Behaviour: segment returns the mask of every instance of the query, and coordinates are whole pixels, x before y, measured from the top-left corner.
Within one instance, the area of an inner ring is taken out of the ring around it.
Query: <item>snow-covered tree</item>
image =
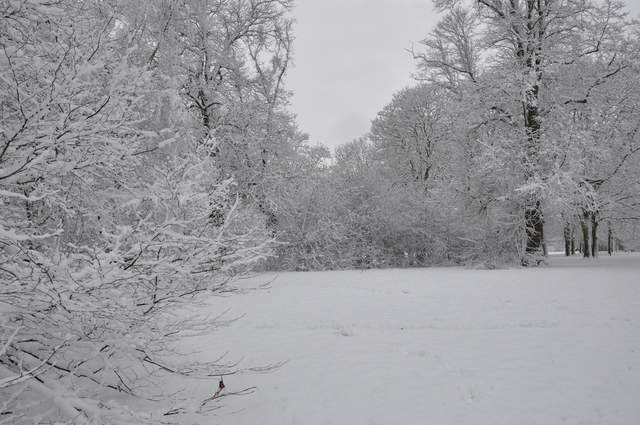
[[[640,120],[637,62],[631,61],[612,70],[604,60],[583,61],[575,70],[574,76],[582,76],[581,80],[591,83],[581,89],[585,96],[565,100],[557,113],[565,117],[562,123],[556,123],[553,132],[558,135],[555,139],[555,167],[559,182],[558,197],[562,204],[562,210],[570,227],[572,222],[579,222],[581,228],[582,250],[585,256],[597,256],[598,246],[599,224],[604,221],[612,232],[616,222],[637,218],[638,196],[637,185],[640,166],[640,142],[638,131]],[[596,78],[605,75],[606,81]],[[634,41],[625,40],[630,46]]]
[[[501,194],[517,202],[521,209],[524,241],[523,263],[530,263],[529,257],[544,252],[544,210],[555,171],[553,165],[556,122],[565,118],[559,109],[573,102],[583,102],[589,86],[606,86],[618,72],[628,66],[632,49],[625,48],[625,40],[630,36],[634,24],[625,21],[622,4],[612,1],[585,2],[581,1],[544,1],[476,0],[468,2],[457,0],[438,0],[434,4],[446,14],[431,35],[424,41],[425,51],[417,54],[422,77],[457,94],[462,102],[482,106],[477,120],[467,127],[472,131],[491,121],[491,148],[506,153],[496,160],[496,168],[504,168],[503,177],[518,183]],[[575,84],[566,84],[566,77],[586,62],[595,62],[603,64],[598,73],[574,80]],[[510,167],[505,168],[499,161],[510,160]]]
[[[447,155],[448,143],[451,138],[451,120],[445,115],[448,109],[444,103],[448,98],[447,92],[439,93],[435,87],[428,85],[420,85],[416,87],[407,88],[396,94],[390,104],[381,110],[372,125],[370,137],[375,147],[377,156],[384,160],[385,164],[407,181],[413,180],[423,185],[426,191],[433,179],[444,179],[446,175],[444,171],[451,162]]]
[[[0,3],[0,288],[0,423],[167,423],[180,414],[207,414],[211,402],[227,392],[215,392],[210,400],[188,400],[166,385],[167,375],[205,377],[228,371],[216,357],[199,364],[185,362],[174,350],[178,338],[212,328],[216,320],[176,313],[176,309],[188,310],[199,294],[232,291],[231,281],[270,255],[272,237],[264,211],[246,196],[248,185],[237,178],[246,174],[232,174],[233,158],[215,153],[231,139],[219,129],[244,122],[252,126],[239,129],[247,148],[260,158],[267,140],[290,141],[281,135],[275,116],[285,115],[281,82],[285,67],[276,58],[288,53],[288,47],[274,46],[264,31],[279,32],[287,2],[199,1],[136,2],[23,0]],[[271,63],[260,72],[246,73],[241,60],[256,66],[273,51]],[[271,113],[257,98],[266,94],[273,99]],[[207,35],[197,49],[184,41]],[[216,123],[208,128],[201,106]],[[207,60],[198,71],[190,68],[205,56]],[[233,42],[244,47],[236,52]],[[244,57],[253,50],[255,59]]]

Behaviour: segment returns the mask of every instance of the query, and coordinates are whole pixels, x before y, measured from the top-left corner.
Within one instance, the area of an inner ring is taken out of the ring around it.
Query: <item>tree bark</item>
[[[597,213],[593,212],[591,215],[591,249],[593,258],[598,258],[598,237],[597,239],[598,222]]]
[[[542,51],[546,14],[539,2],[528,0],[526,4],[526,27],[521,30],[514,25],[516,41],[516,56],[523,66],[523,72],[525,76],[523,91],[524,98],[522,102],[524,123],[526,135],[525,179],[529,181],[535,180],[539,173],[541,136],[541,125],[539,103],[543,77],[542,70]],[[527,237],[526,250],[527,254],[545,254],[544,235],[544,222],[540,197],[537,193],[528,201],[525,211],[525,222]],[[520,13],[514,2],[511,2],[511,12],[514,16]]]
[[[590,258],[589,233],[589,213],[584,211],[583,218],[580,223],[582,231],[582,252],[584,258]]]
[[[525,211],[525,220],[527,240],[526,247],[526,254],[544,254],[544,248],[543,244],[544,240],[544,227],[540,201],[536,201],[533,206],[528,207]]]
[[[571,241],[571,229],[569,223],[566,223],[564,227],[564,238],[565,252],[565,256],[570,256],[571,254],[571,250],[572,246]]]
[[[576,243],[575,232],[575,228],[572,224],[571,229],[571,237],[570,246],[571,256],[575,255],[576,251]]]

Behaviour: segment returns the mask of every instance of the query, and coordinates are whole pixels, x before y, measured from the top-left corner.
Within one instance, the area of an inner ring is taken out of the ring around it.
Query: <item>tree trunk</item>
[[[528,76],[525,83],[523,107],[526,136],[526,176],[527,182],[537,177],[540,171],[540,161],[541,129],[539,103],[540,91],[542,79],[540,45],[530,51],[521,38],[518,42],[518,55],[521,59],[525,59],[525,71]],[[527,254],[533,254],[540,253],[545,254],[544,237],[544,222],[539,194],[535,194],[533,199],[529,199],[525,212],[525,222],[527,233]],[[526,36],[542,37],[542,31],[539,27],[537,32],[532,29],[536,24],[529,20],[529,28]],[[537,23],[542,26],[542,19]]]
[[[543,220],[540,201],[536,201],[533,206],[528,207],[525,211],[525,220],[527,240],[526,247],[526,254],[544,254],[544,248],[543,244],[544,240],[544,229]]]
[[[582,252],[584,258],[590,258],[589,233],[589,214],[590,213],[586,212],[583,214],[583,218],[580,223],[582,231]]]
[[[591,244],[592,256],[593,258],[597,258],[598,254],[598,241],[597,234],[598,224],[597,213],[593,212],[595,213],[591,213],[591,235],[592,239]]]
[[[575,228],[572,224],[571,229],[571,237],[570,246],[571,256],[575,255],[576,251],[576,243],[575,232]]]
[[[564,229],[564,238],[565,252],[565,256],[570,256],[571,254],[571,229],[569,223],[566,223]]]
[[[613,244],[614,240],[613,235],[613,230],[611,224],[611,222],[608,222],[608,231],[607,248],[608,254],[611,256],[613,253],[614,248]]]

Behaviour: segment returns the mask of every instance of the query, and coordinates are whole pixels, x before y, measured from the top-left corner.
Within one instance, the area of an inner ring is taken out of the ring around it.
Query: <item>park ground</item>
[[[223,398],[211,423],[242,425],[426,425],[635,425],[640,424],[640,254],[620,254],[595,260],[552,256],[547,267],[528,269],[481,270],[465,268],[408,269],[267,274],[239,282],[245,293],[213,298],[205,307],[214,313],[226,311],[226,318],[243,316],[227,326],[184,342],[183,347],[206,361],[228,352],[226,359],[240,361],[239,368],[284,364],[266,373],[249,372],[225,377],[226,392],[258,387],[251,395]],[[186,392],[200,400],[217,389],[218,378],[191,383]]]

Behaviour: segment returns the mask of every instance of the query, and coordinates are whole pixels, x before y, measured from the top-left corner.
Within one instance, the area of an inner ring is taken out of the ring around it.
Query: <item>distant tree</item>
[[[447,168],[451,161],[447,156],[448,143],[451,137],[451,121],[447,115],[447,93],[443,93],[433,86],[424,84],[415,87],[407,88],[394,95],[393,99],[378,115],[371,127],[370,135],[377,157],[384,160],[385,165],[406,180],[412,180],[423,186],[426,192],[433,180],[445,178],[443,170]]]
[[[563,215],[570,221],[579,222],[583,231],[582,238],[584,256],[597,257],[599,228],[599,223],[630,219],[637,215],[638,192],[636,187],[640,165],[640,142],[638,128],[640,122],[638,82],[639,74],[637,55],[633,51],[639,40],[630,33],[625,35],[623,31],[616,41],[620,46],[617,54],[622,57],[617,65],[612,67],[611,57],[604,55],[600,57],[592,56],[578,61],[570,74],[554,76],[564,84],[566,94],[571,92],[571,98],[561,92],[562,99],[553,110],[554,120],[548,122],[550,160],[560,185],[554,191],[563,204]]]

